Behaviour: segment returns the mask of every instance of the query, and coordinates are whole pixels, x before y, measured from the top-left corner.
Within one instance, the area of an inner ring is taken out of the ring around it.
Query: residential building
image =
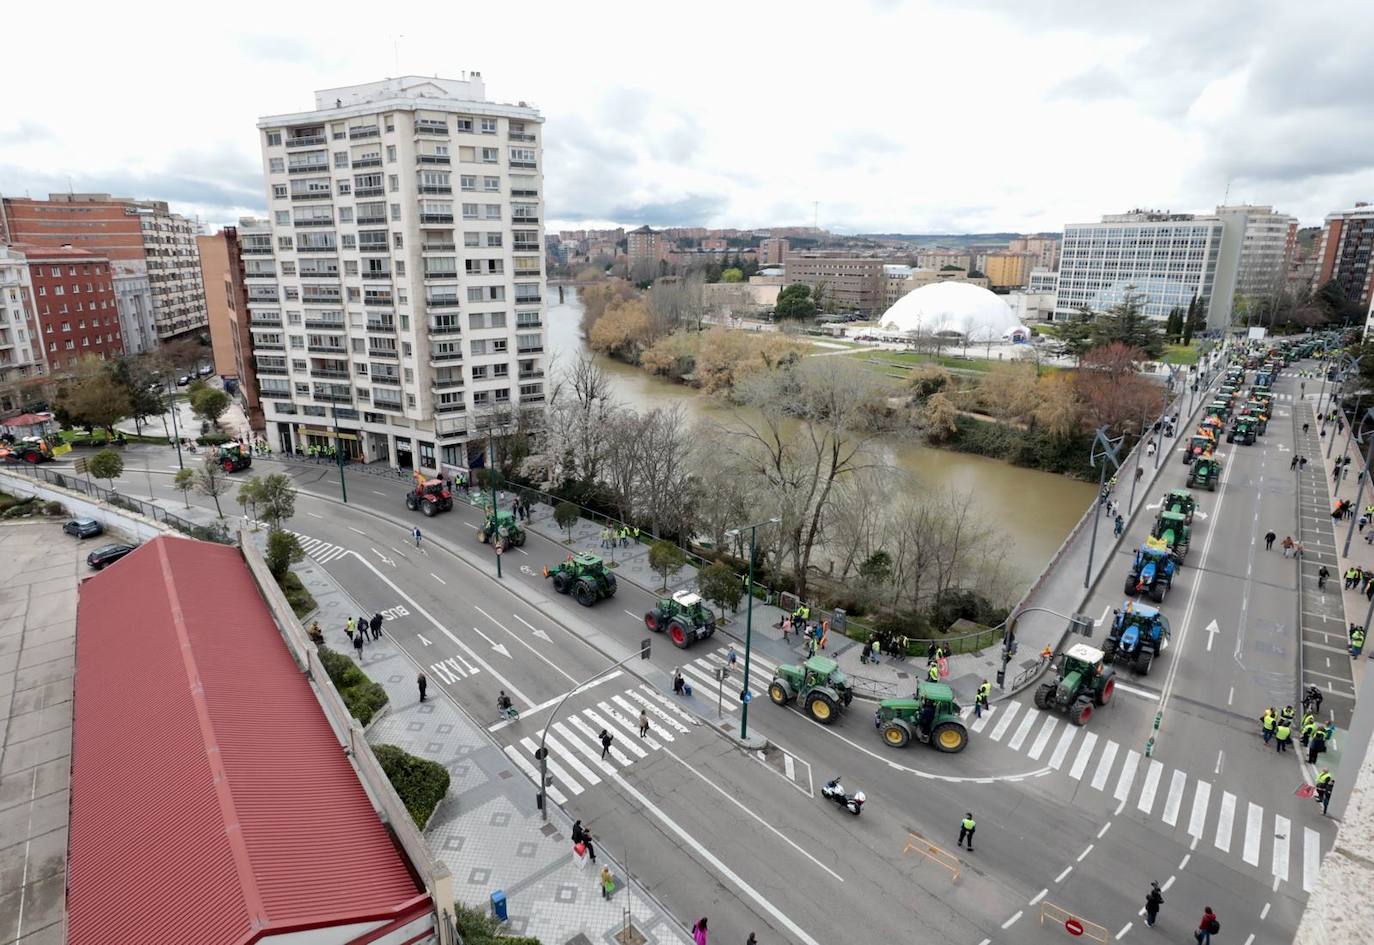
[[[27,257],[16,248],[0,243],[0,385],[25,378],[41,376],[47,373],[46,361],[40,328],[36,312],[33,287]],[[0,409],[8,409],[9,404],[0,404]]]
[[[463,80],[409,76],[316,92],[314,110],[259,119],[272,240],[243,237],[243,254],[255,364],[269,436],[281,450],[336,445],[351,457],[430,472],[484,465],[487,434],[536,426],[543,413],[545,292],[540,114],[532,107],[487,101],[481,74],[474,72]]]
[[[1272,297],[1284,289],[1289,264],[1296,250],[1297,218],[1276,212],[1269,206],[1235,205],[1217,207],[1215,217],[1223,222],[1223,249],[1218,265],[1213,304],[1233,312],[1243,300]],[[1233,298],[1229,301],[1222,296],[1229,288]]]
[[[208,324],[195,240],[198,228],[194,222],[170,211],[166,202],[118,198],[105,194],[51,194],[47,201],[5,197],[0,215],[0,241],[19,242],[51,248],[70,246],[105,256],[114,271],[116,282],[126,282],[116,292],[116,299],[125,302],[119,313],[128,351],[135,353],[149,350],[160,341],[202,329]]]
[[[819,289],[824,309],[834,311],[855,311],[865,314],[877,314],[885,309],[885,293],[884,260],[880,258],[858,257],[838,252],[806,251],[789,253],[785,261],[786,278],[789,283],[802,283],[810,286],[814,293]]]
[[[946,281],[968,282],[986,288],[990,287],[989,280],[985,277],[970,277],[967,271],[963,269],[939,270],[915,268],[905,265],[887,264],[883,266],[884,272],[884,309],[892,305],[903,296],[925,285]]]
[[[1103,216],[1101,223],[1066,224],[1062,245],[1054,318],[1059,321],[1085,309],[1102,312],[1121,301],[1129,291],[1143,296],[1145,314],[1163,320],[1174,307],[1186,309],[1192,299],[1199,298],[1208,311],[1208,326],[1218,329],[1230,322],[1230,291],[1224,291],[1222,305],[1213,305],[1218,261],[1221,254],[1224,225],[1220,219],[1165,212],[1136,210],[1129,213]]]
[[[215,371],[224,379],[226,388],[238,397],[254,430],[263,430],[264,424],[252,354],[252,339],[247,301],[246,270],[243,254],[243,238],[253,237],[255,246],[266,247],[266,262],[271,265],[271,228],[267,221],[250,217],[240,219],[238,227],[226,227],[217,234],[197,237],[209,319],[209,326]],[[255,278],[275,278],[275,271],[270,269],[265,273],[260,270],[261,260],[253,258]]]
[[[104,360],[112,359],[124,353],[121,328],[113,285],[110,262],[106,256],[68,246],[54,248],[21,244],[16,247],[27,258],[39,330],[49,369],[52,373],[74,369],[81,358],[92,355]]]
[[[758,265],[763,266],[785,264],[786,257],[790,249],[790,241],[784,238],[774,237],[767,237],[760,241],[758,252]]]
[[[632,269],[639,262],[646,260],[656,262],[666,258],[666,247],[661,235],[646,225],[626,233],[628,262]]]
[[[947,266],[952,266],[969,271],[975,268],[975,255],[970,252],[939,249],[927,251],[917,252],[917,266],[926,269],[941,269]]]
[[[1060,238],[1053,236],[1014,237],[1009,243],[1008,250],[1013,253],[1030,253],[1036,257],[1033,268],[1040,268],[1050,270],[1058,269],[1060,247]]]
[[[1018,288],[1028,285],[1030,273],[1037,263],[1038,255],[1027,252],[992,252],[984,254],[980,262],[979,269],[987,278],[993,288]]]
[[[722,238],[707,238],[701,240],[699,246],[701,250],[708,251],[725,252],[730,248],[727,240]]]
[[[1316,268],[1312,283],[1313,292],[1333,279],[1351,300],[1365,307],[1371,302],[1371,276],[1374,272],[1370,256],[1374,249],[1374,206],[1360,201],[1353,208],[1328,214],[1325,219],[1316,254]]]

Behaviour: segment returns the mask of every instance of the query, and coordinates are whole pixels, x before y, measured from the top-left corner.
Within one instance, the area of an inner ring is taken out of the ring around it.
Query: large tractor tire
[[[909,743],[912,736],[911,727],[902,719],[893,719],[886,723],[881,730],[881,736],[887,745],[897,748],[905,748]]]
[[[1157,604],[1162,604],[1168,591],[1168,585],[1162,581],[1156,581],[1154,585],[1149,589],[1149,597]]]
[[[1070,721],[1077,726],[1085,725],[1091,719],[1094,709],[1091,699],[1081,698],[1071,706],[1069,714]]]
[[[827,725],[833,724],[840,714],[840,710],[837,702],[824,692],[812,692],[807,701],[807,712],[817,722]]]
[[[1143,649],[1137,654],[1135,665],[1136,672],[1143,676],[1148,676],[1153,662],[1153,655]]]
[[[1053,694],[1056,686],[1052,683],[1039,685],[1036,690],[1033,699],[1034,704],[1037,709],[1044,710],[1048,709],[1050,704],[1050,698]]]
[[[694,635],[692,630],[678,618],[673,618],[668,623],[665,630],[673,644],[681,649],[686,649],[694,640]]]
[[[407,509],[413,512],[419,508],[416,500],[413,495],[407,495],[405,501]]]
[[[796,696],[791,687],[785,680],[776,678],[771,683],[769,687],[769,697],[776,705],[783,706],[790,702]]]
[[[591,607],[597,602],[598,596],[595,589],[587,582],[585,580],[577,582],[573,590],[573,596],[579,604],[585,607]]]
[[[489,542],[490,535],[485,529],[479,528],[476,534],[479,541],[484,544]]]
[[[422,503],[421,508],[422,513],[427,517],[433,517],[436,512],[435,503],[431,501],[426,501]]]
[[[225,460],[222,465],[223,469],[226,473],[233,473],[235,470],[235,466],[232,460]]]
[[[557,593],[564,594],[568,593],[572,579],[570,575],[563,571],[556,571],[551,578],[553,588]],[[650,623],[653,614],[650,613],[645,616],[646,625],[651,629],[658,629]]]
[[[649,611],[644,614],[644,622],[647,628],[654,632],[662,632],[664,627],[660,626],[657,611]]]
[[[1128,576],[1125,582],[1124,591],[1125,595],[1130,596],[1134,596],[1136,593],[1136,587],[1137,581],[1134,576]]]
[[[444,512],[452,510],[453,506],[453,501],[451,497],[450,498],[439,500],[438,505],[438,510]]]
[[[1101,687],[1094,692],[1093,701],[1099,706],[1105,706],[1110,702],[1114,694],[1115,686],[1115,678],[1114,674],[1107,674]]]
[[[1104,657],[1104,663],[1110,665],[1114,660],[1117,647],[1115,641],[1110,638],[1104,642],[1102,649]]]
[[[968,735],[967,730],[963,723],[955,720],[949,720],[936,726],[932,734],[931,743],[942,753],[959,753],[968,745]]]
[[[1173,552],[1180,565],[1187,555],[1189,548],[1189,542],[1180,542],[1175,545]]]
[[[607,582],[604,592],[605,597],[609,598],[614,596],[617,590],[617,583]]]
[[[526,533],[522,530],[517,532],[513,541],[514,547],[521,547],[525,544],[526,538]]]

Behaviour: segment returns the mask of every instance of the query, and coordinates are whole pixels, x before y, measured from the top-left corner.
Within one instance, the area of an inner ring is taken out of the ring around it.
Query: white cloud
[[[317,88],[367,81],[396,71],[450,74],[480,69],[494,99],[534,103],[545,114],[545,187],[551,224],[601,221],[732,225],[807,224],[818,201],[822,225],[861,231],[1043,230],[1140,205],[1202,210],[1219,201],[1229,181],[1232,197],[1271,203],[1314,223],[1328,210],[1374,193],[1370,148],[1374,109],[1368,102],[1374,20],[1317,0],[1297,15],[1273,0],[1162,0],[1144,5],[1075,0],[1030,4],[998,0],[935,0],[836,5],[808,0],[777,7],[709,2],[682,9],[630,3],[491,6],[478,18],[464,5],[336,3],[328,9],[246,2],[227,17],[209,8],[100,5],[84,0],[64,14],[83,28],[64,32],[60,70],[41,41],[52,20],[31,5],[8,13],[7,35],[33,39],[6,44],[9,74],[31,76],[42,95],[11,88],[0,127],[0,191],[11,194],[72,187],[164,199],[217,224],[263,205],[255,122],[260,115],[307,109]]]

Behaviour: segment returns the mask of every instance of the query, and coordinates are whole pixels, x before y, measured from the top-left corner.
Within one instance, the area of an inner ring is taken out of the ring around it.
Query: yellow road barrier
[[[1041,901],[1041,925],[1043,926],[1047,918],[1063,926],[1071,934],[1088,938],[1099,943],[1107,943],[1109,934],[1108,930],[1099,924],[1094,923],[1055,904],[1045,901]],[[1074,931],[1068,927],[1070,922],[1076,923],[1078,931]]]
[[[951,881],[957,881],[961,871],[961,862],[959,858],[915,833],[909,833],[903,852],[903,856],[913,851],[951,872]]]

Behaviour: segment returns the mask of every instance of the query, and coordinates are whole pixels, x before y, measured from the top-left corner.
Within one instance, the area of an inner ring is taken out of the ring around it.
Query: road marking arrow
[[[518,615],[513,615],[517,620],[529,628],[535,636],[547,642],[551,642],[551,638],[542,630],[534,626],[522,618]]]
[[[1200,510],[1195,510],[1194,513],[1195,517],[1206,520],[1208,516],[1208,514]]]
[[[1204,629],[1209,635],[1206,647],[1207,651],[1211,651],[1215,635],[1220,630],[1216,620],[1214,618]]]
[[[475,632],[489,643],[493,649],[509,659],[514,660],[507,648],[502,644],[497,643],[477,628],[473,627],[474,632]]]
[[[1161,502],[1146,505],[1146,509],[1151,510],[1155,510],[1161,508],[1163,503]]]
[[[394,560],[385,556],[379,551],[374,546],[369,549],[373,551],[383,563],[394,568],[395,564]]]
[[[427,647],[432,645],[432,641],[431,641],[422,634],[417,634],[417,637],[423,645]]]

